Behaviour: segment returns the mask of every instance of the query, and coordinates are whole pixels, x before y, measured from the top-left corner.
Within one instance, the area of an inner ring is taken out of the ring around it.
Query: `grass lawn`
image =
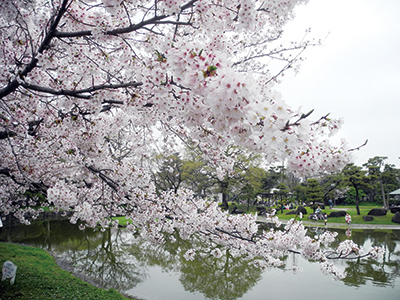
[[[380,208],[382,207],[374,203],[363,203],[359,205],[360,211],[360,215],[357,215],[357,213],[355,205],[341,206],[336,206],[331,209],[326,205],[326,209],[323,209],[322,212],[328,215],[333,211],[339,211],[344,210],[350,214],[352,218],[352,224],[392,225],[400,225],[391,221],[394,214],[392,214],[389,209],[386,216],[374,216],[374,220],[366,222],[363,220],[363,216],[367,215],[370,210],[374,208]],[[283,215],[279,209],[276,214],[280,220],[289,220],[296,217],[295,215],[285,215],[289,211],[284,209]],[[335,218],[328,218],[328,222],[335,223],[341,223],[346,224],[345,217],[337,217]],[[325,221],[316,221],[308,220],[308,215],[314,211],[310,208],[306,207],[307,211],[307,215],[303,216],[303,220],[305,220],[317,223],[322,223]],[[247,210],[247,205],[238,205],[238,209],[245,211]],[[249,210],[250,213],[254,213],[256,211],[256,207],[252,205]]]
[[[85,282],[59,267],[51,256],[45,251],[41,249],[33,247],[6,243],[0,243],[0,262],[2,267],[4,262],[10,260],[17,266],[17,270],[15,282],[12,286],[9,279],[0,282],[0,299],[68,299],[85,300],[89,299],[98,300],[117,300],[128,299],[113,289],[107,290],[95,287],[90,284]]]

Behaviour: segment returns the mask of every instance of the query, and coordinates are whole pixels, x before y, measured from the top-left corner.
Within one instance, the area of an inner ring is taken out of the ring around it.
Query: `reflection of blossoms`
[[[370,249],[369,253],[373,259],[380,259],[385,253],[385,252],[384,248],[375,246]]]
[[[221,250],[218,248],[216,248],[212,250],[211,253],[214,257],[219,258],[223,256],[221,255],[223,255]]]
[[[360,253],[360,249],[358,245],[356,244],[351,240],[344,240],[346,241],[341,242],[336,250],[340,257],[341,256],[347,256],[351,254],[359,255]]]
[[[323,274],[328,275],[326,274],[331,274],[335,277],[332,278],[335,280],[339,280],[345,278],[347,274],[346,272],[338,269],[333,263],[329,263],[325,261],[326,262],[321,263],[320,266],[320,270],[321,270]]]
[[[331,232],[327,231],[322,234],[318,236],[318,240],[321,241],[319,242],[325,246],[327,246],[333,242],[337,236],[339,234],[336,232]]]
[[[184,254],[184,258],[188,261],[193,261],[195,257],[196,253],[194,249],[190,249]]]
[[[297,266],[293,266],[292,271],[293,269],[293,274],[297,274],[298,272],[302,272],[303,270],[303,268]]]

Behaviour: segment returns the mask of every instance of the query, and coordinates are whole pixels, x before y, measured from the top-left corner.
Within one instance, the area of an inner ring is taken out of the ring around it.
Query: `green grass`
[[[51,256],[45,251],[41,249],[33,247],[6,243],[0,243],[0,258],[1,268],[5,261],[11,260],[17,267],[15,283],[12,286],[9,279],[0,282],[0,299],[68,299],[85,300],[89,299],[102,300],[117,300],[128,299],[113,289],[107,290],[96,287],[85,282],[59,267]]]
[[[360,215],[357,215],[357,213],[355,205],[341,206],[336,206],[331,209],[327,207],[321,211],[328,215],[333,211],[337,211],[344,210],[350,214],[352,218],[352,224],[361,224],[384,225],[400,225],[391,221],[394,214],[392,214],[389,209],[386,216],[373,216],[374,220],[367,222],[363,220],[363,216],[367,215],[370,210],[374,208],[382,208],[375,203],[364,203],[359,206],[360,210]],[[296,217],[295,215],[285,215],[289,210],[283,210],[283,215],[279,209],[276,214],[280,220],[289,220]],[[345,217],[337,217],[335,218],[328,218],[328,222],[341,224],[346,224]],[[314,211],[310,208],[306,207],[307,211],[307,215],[303,216],[303,221],[307,220],[308,221],[318,223],[325,223],[321,220],[317,221],[308,220],[308,215]],[[247,211],[247,206],[245,205],[237,205],[240,210]],[[250,206],[249,213],[254,213],[256,210],[256,206]]]

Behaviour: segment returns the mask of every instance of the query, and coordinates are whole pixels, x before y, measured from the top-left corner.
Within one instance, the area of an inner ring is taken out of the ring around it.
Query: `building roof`
[[[398,189],[394,191],[389,193],[389,195],[400,195],[400,189]]]

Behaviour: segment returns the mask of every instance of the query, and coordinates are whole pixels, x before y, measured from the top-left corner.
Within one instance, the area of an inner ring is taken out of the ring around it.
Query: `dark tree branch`
[[[88,88],[77,90],[57,90],[49,88],[28,83],[22,82],[20,85],[27,89],[50,94],[55,95],[67,96],[71,96],[76,98],[89,99],[93,96],[90,94],[98,90],[109,89],[115,89],[131,87],[137,87],[143,84],[140,82],[130,82],[119,84],[105,84],[94,86]]]
[[[0,140],[6,139],[10,137],[13,137],[17,135],[16,133],[8,130],[4,131],[1,131],[0,134]]]
[[[368,141],[368,140],[369,139],[365,140],[365,142],[361,145],[355,148],[354,148],[347,151],[352,151],[359,150],[363,147],[367,145]]]
[[[54,35],[61,19],[67,9],[68,0],[64,0],[61,5],[57,13],[57,10],[51,18],[50,27],[46,35],[43,40],[38,49],[38,53],[42,54],[41,53],[50,46],[51,41],[54,37]],[[19,83],[17,78],[13,79],[8,85],[1,89],[0,90],[0,99],[8,95],[16,90],[20,84]],[[30,62],[18,76],[18,77],[22,79],[29,73],[37,66],[38,60],[34,55]]]
[[[119,190],[118,189],[118,183],[113,180],[108,176],[101,172],[103,171],[99,170],[98,170],[91,166],[86,166],[86,168],[94,174],[98,174],[98,175],[100,178],[102,180],[112,189],[115,191]]]

